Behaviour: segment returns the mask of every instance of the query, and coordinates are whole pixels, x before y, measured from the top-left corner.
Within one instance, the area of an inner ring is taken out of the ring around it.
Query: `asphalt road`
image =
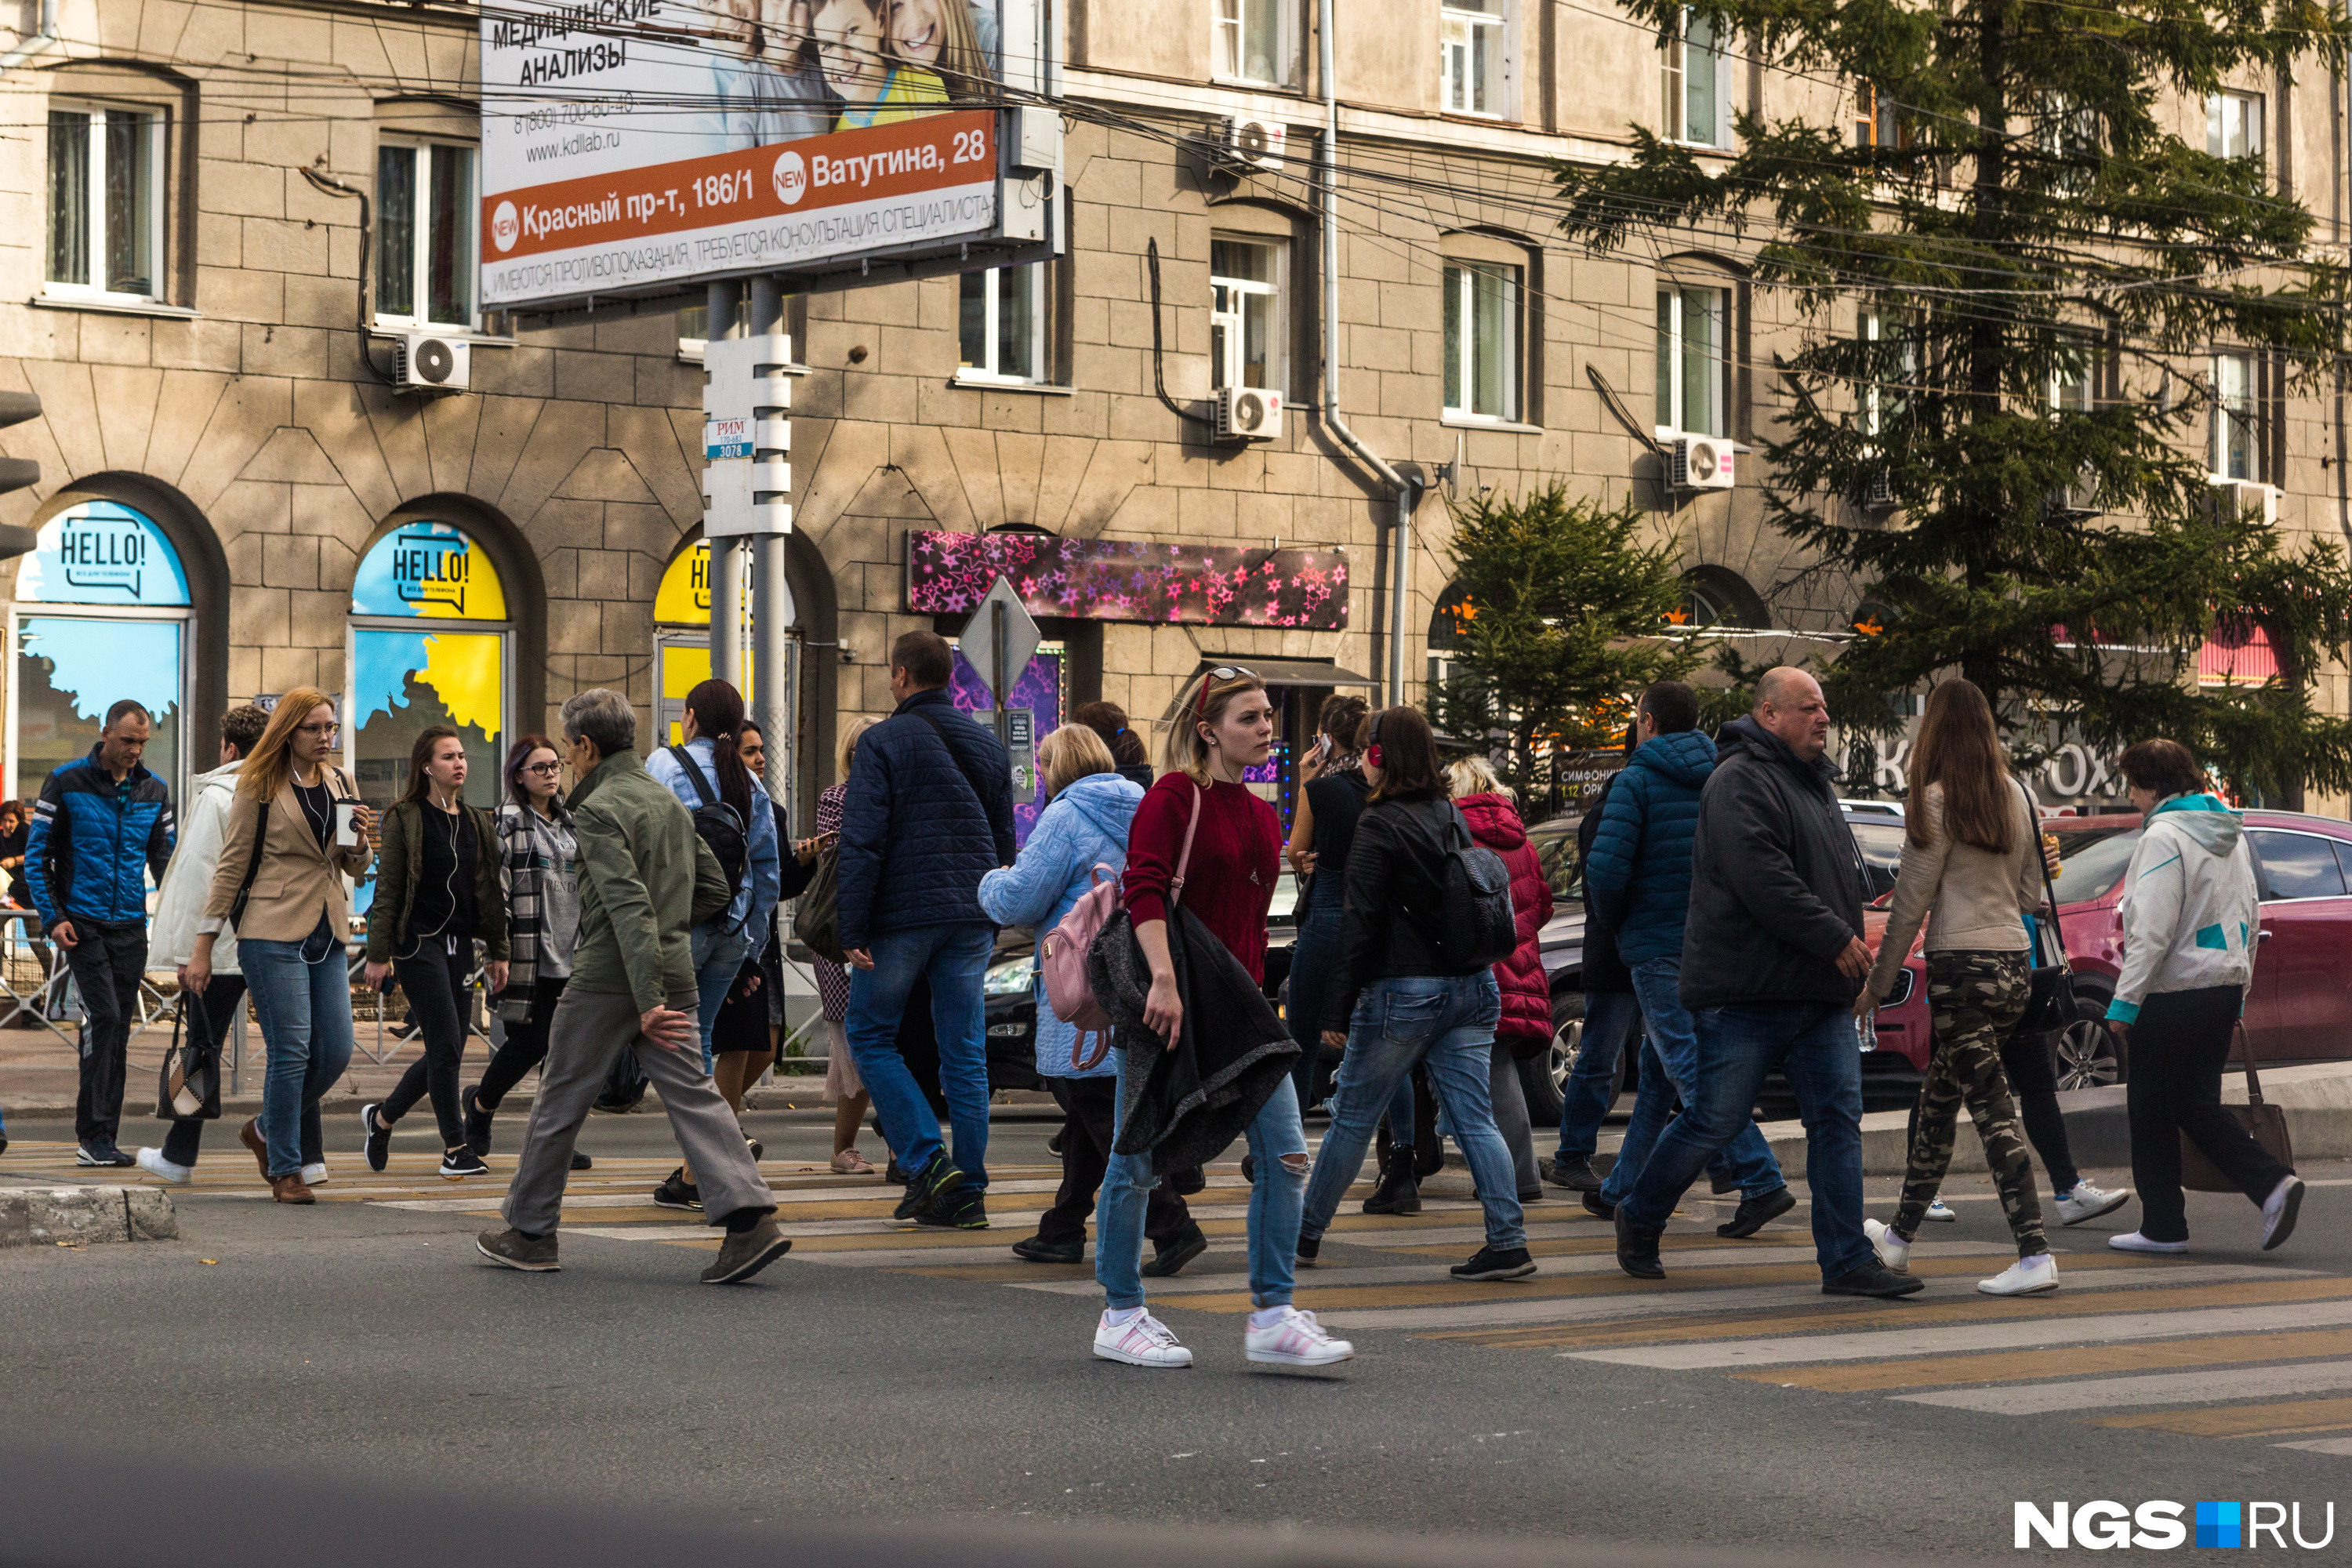
[[[2242,1498],[2341,1503],[2347,1535],[2313,1561],[2352,1561],[2351,1400],[2352,1302],[2352,1170],[2320,1167],[2294,1245],[2263,1256],[2242,1199],[2192,1196],[2193,1258],[2139,1261],[2105,1247],[2139,1212],[2054,1234],[2068,1289],[2038,1303],[1993,1303],[1969,1287],[2001,1266],[2005,1231],[1982,1177],[1953,1184],[1961,1223],[1932,1229],[1914,1257],[1935,1288],[1904,1305],[1827,1303],[1815,1290],[1806,1231],[1784,1223],[1742,1251],[1714,1246],[1712,1204],[1693,1200],[1675,1232],[1713,1250],[1669,1257],[1671,1298],[1617,1277],[1600,1225],[1555,1202],[1529,1210],[1546,1270],[1528,1285],[1455,1286],[1443,1268],[1475,1247],[1473,1208],[1336,1230],[1299,1294],[1356,1340],[1358,1359],[1332,1373],[1297,1376],[1248,1366],[1241,1358],[1239,1178],[1203,1195],[1218,1246],[1160,1301],[1198,1359],[1190,1372],[1149,1373],[1093,1360],[1087,1271],[1020,1266],[1003,1248],[1028,1228],[1002,1219],[989,1237],[910,1238],[871,1223],[880,1189],[826,1183],[827,1128],[775,1115],[749,1118],[805,1240],[750,1287],[706,1289],[693,1281],[710,1244],[635,1199],[675,1156],[659,1115],[594,1119],[582,1142],[601,1163],[573,1191],[601,1204],[568,1212],[562,1273],[530,1277],[485,1266],[472,1253],[520,1130],[507,1126],[490,1184],[434,1180],[429,1118],[420,1111],[395,1144],[394,1181],[367,1177],[349,1116],[329,1129],[333,1200],[305,1210],[273,1205],[224,1123],[180,1208],[181,1242],[0,1252],[0,1426],[14,1438],[419,1489],[424,1506],[375,1523],[415,1535],[420,1561],[467,1561],[463,1532],[433,1516],[435,1488],[613,1510],[685,1507],[719,1521],[1014,1520],[1144,1526],[1150,1540],[1212,1526],[1774,1549],[1804,1557],[1988,1558],[2009,1554],[2015,1500]],[[1047,1125],[999,1123],[991,1148],[999,1216],[1042,1207]],[[0,1182],[60,1175],[65,1124],[17,1121]],[[2116,1379],[2199,1374],[2207,1381],[2118,1399]],[[1466,1199],[1466,1181],[1450,1169],[1428,1192]],[[1919,1345],[1854,1337],[1918,1325]],[[1874,1212],[1891,1210],[1892,1183],[1871,1184]],[[121,1142],[155,1142],[153,1124],[130,1124]],[[1783,1334],[1845,1336],[1790,1350]],[[1963,1408],[1974,1389],[2011,1408]]]

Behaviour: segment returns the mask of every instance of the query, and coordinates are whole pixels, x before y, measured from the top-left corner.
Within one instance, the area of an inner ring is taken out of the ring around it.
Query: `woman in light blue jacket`
[[[1086,725],[1071,724],[1054,731],[1038,747],[1038,761],[1050,797],[1013,866],[987,873],[978,890],[982,910],[1000,924],[1029,927],[1042,940],[1092,886],[1097,865],[1113,880],[1124,870],[1131,819],[1144,795],[1140,785],[1120,776],[1102,738]],[[1116,1071],[1104,1037],[1081,1032],[1055,1016],[1037,961],[1033,960],[1037,1068],[1066,1114],[1060,1142],[1064,1176],[1054,1205],[1041,1215],[1037,1235],[1013,1245],[1014,1255],[1030,1261],[1076,1263],[1083,1258],[1087,1223],[1110,1155],[1116,1105]],[[1150,1197],[1145,1228],[1158,1249],[1145,1274],[1171,1275],[1207,1247],[1181,1196],[1164,1180]]]

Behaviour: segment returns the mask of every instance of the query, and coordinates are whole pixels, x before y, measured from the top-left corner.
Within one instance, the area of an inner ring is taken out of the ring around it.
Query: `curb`
[[[0,1248],[45,1245],[75,1246],[95,1243],[168,1240],[179,1237],[172,1195],[157,1188],[92,1187],[0,1190]]]

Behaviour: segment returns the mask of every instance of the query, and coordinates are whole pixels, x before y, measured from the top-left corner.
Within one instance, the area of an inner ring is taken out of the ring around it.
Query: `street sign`
[[[1002,710],[1002,732],[1010,754],[1013,791],[1016,801],[1025,801],[1033,797],[1036,787],[1035,740],[1034,710],[1024,708]]]
[[[965,658],[979,672],[998,709],[1007,707],[1013,687],[1038,650],[1043,633],[1005,575],[999,574],[966,625],[961,640]]]

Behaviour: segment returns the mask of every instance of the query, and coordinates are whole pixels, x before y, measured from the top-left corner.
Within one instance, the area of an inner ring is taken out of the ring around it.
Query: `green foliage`
[[[1893,615],[1820,673],[1841,721],[1871,731],[1896,727],[1885,699],[1957,670],[1986,689],[2021,752],[2070,731],[2099,744],[2168,734],[2246,784],[2352,786],[2352,726],[2315,710],[2307,679],[2352,636],[2352,575],[2332,540],[2289,550],[2258,518],[2216,505],[2202,451],[2218,410],[2211,353],[2221,344],[2305,384],[2336,372],[2344,345],[2347,278],[2342,263],[2310,250],[2311,212],[2275,190],[2260,156],[2218,157],[2174,132],[2171,115],[2250,72],[2296,70],[2314,82],[2344,67],[2352,28],[2334,1],[2137,0],[2126,6],[1960,0],[1715,0],[1691,8],[1754,47],[1784,90],[1874,91],[1895,134],[1859,146],[1848,127],[1740,118],[1738,153],[1706,160],[1637,130],[1630,161],[1599,169],[1558,168],[1567,232],[1599,248],[1718,249],[1748,258],[1759,295],[1794,301],[1803,344],[1758,382],[1778,424],[1759,434],[1773,476],[1766,499],[1774,526],[1850,574]],[[2195,653],[2216,626],[2262,626],[2288,675],[2262,688],[2198,689]],[[1620,0],[1633,16],[1668,30],[1684,10],[1673,0]]]
[[[1533,796],[1549,793],[1551,759],[1557,752],[1620,743],[1629,719],[1631,700],[1651,682],[1685,675],[1696,660],[1685,646],[1657,639],[1682,602],[1679,548],[1672,542],[1645,546],[1637,541],[1647,515],[1630,502],[1612,510],[1556,485],[1517,499],[1477,498],[1454,504],[1450,560],[1462,597],[1454,617],[1459,644],[1445,683],[1432,692],[1433,716],[1441,729],[1473,742],[1501,731],[1507,736],[1512,784]]]

